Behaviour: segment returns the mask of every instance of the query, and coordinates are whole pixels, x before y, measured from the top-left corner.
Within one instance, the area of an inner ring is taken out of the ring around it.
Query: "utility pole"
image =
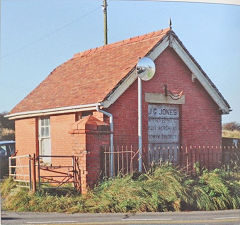
[[[107,31],[108,33],[107,26],[107,5],[108,7],[107,3],[107,0],[103,0],[103,6],[104,20],[104,45],[107,45],[108,43],[108,36]]]
[[[0,64],[1,62],[1,56],[2,58],[1,49],[1,35],[2,37],[1,28],[2,16],[1,9],[2,11],[1,4],[1,0],[0,1]],[[0,67],[1,69],[1,64]]]

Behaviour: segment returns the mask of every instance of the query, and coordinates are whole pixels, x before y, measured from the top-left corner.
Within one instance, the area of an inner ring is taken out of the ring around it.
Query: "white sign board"
[[[168,159],[170,154],[173,161],[177,161],[177,155],[179,143],[179,105],[151,104],[148,104],[148,138],[149,148],[152,153],[151,158],[155,161],[160,159],[164,160]],[[168,152],[163,150],[164,148],[169,150]]]
[[[178,143],[179,141],[179,110],[178,106],[174,105],[167,105],[149,104],[148,111],[148,139],[149,143],[163,143],[167,144]]]

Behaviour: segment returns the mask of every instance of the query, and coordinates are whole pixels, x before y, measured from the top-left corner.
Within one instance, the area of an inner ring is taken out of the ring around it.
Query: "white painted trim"
[[[85,111],[96,110],[96,106],[100,106],[102,104],[100,103],[95,103],[93,104],[81,105],[65,107],[54,108],[43,110],[29,111],[11,114],[4,116],[10,119],[30,118],[31,117],[42,116],[59,114],[76,112]]]
[[[166,36],[158,46],[151,52],[147,56],[153,60],[153,61],[157,59],[156,58],[169,46],[169,36]]]
[[[178,55],[183,61],[189,69],[195,76],[215,102],[219,107],[223,114],[228,114],[230,110],[222,98],[212,86],[211,84],[199,68],[193,61],[189,55],[183,48],[179,42],[174,38],[172,40],[172,47]]]
[[[123,82],[122,84],[118,86],[114,92],[102,103],[104,108],[108,108],[111,105],[127,90],[133,83],[137,78],[136,69],[134,69]],[[153,60],[153,61],[168,47],[169,43],[168,37],[167,35],[163,41],[151,52],[147,56]]]
[[[196,82],[195,81],[197,78],[195,74],[192,74],[192,82]]]

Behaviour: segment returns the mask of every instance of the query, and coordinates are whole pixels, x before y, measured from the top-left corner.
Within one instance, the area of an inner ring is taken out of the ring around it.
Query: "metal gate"
[[[14,181],[18,182],[18,186],[25,187],[31,189],[32,189],[32,182],[31,163],[31,159],[32,161],[31,155],[23,155],[19,156],[9,157],[9,177],[12,177]]]
[[[38,174],[39,188],[44,187],[43,184],[47,184],[54,185],[53,187],[59,187],[66,184],[72,184],[72,185],[75,189],[80,190],[80,169],[78,159],[78,157],[74,156],[69,156],[43,155],[39,155],[37,158],[37,166]],[[49,163],[45,163],[47,162],[51,162],[51,164]]]
[[[80,191],[81,185],[81,177],[80,172],[79,157],[75,156],[58,156],[54,155],[50,156],[44,155],[40,155],[36,158],[35,154],[30,155],[23,155],[19,156],[9,157],[9,176],[13,178],[18,184],[18,186],[27,187],[35,192],[37,188],[37,182],[39,188],[49,187],[53,187],[55,188],[63,186],[65,184],[71,184],[76,190]],[[51,164],[45,161],[49,162],[50,158]]]

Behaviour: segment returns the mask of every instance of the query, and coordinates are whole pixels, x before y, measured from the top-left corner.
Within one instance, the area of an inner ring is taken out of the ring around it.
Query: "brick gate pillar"
[[[98,182],[100,177],[102,173],[101,163],[103,159],[101,159],[102,154],[101,153],[101,146],[109,146],[110,136],[110,125],[102,121],[91,115],[86,117],[74,123],[70,132],[72,136],[72,154],[79,157],[80,173],[81,179],[81,193],[84,194],[87,192],[87,188],[92,187]]]

